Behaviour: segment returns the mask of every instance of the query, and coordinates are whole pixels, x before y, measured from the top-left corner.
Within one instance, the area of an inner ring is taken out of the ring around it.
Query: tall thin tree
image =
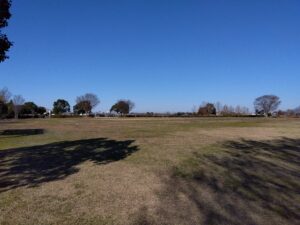
[[[25,101],[25,99],[20,95],[16,95],[13,97],[13,101],[12,99],[14,107],[15,119],[18,119],[19,115],[19,113],[21,109],[22,108]]]

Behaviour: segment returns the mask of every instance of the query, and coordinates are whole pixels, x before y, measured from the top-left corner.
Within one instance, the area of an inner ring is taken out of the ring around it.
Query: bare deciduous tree
[[[14,111],[15,115],[15,119],[18,119],[19,113],[19,112],[21,109],[25,101],[25,99],[20,95],[15,95],[13,98]]]
[[[11,93],[9,91],[5,86],[4,88],[0,89],[0,101],[3,101],[1,102],[7,103],[11,97]]]
[[[281,102],[279,97],[274,95],[266,95],[256,98],[254,102],[255,110],[257,114],[262,114],[266,116],[270,116],[268,115],[273,112],[277,109]]]
[[[235,113],[238,115],[244,114],[242,112],[242,107],[239,105],[238,104],[235,108]]]
[[[247,115],[251,114],[250,113],[250,111],[248,107],[242,107],[242,114]]]
[[[229,109],[228,105],[225,104],[222,109],[222,115],[226,115],[229,114]]]
[[[191,108],[192,114],[197,114],[198,111],[198,107],[195,105],[193,105],[192,110]]]
[[[100,101],[97,96],[97,95],[91,93],[87,93],[87,94],[80,96],[79,95],[76,99],[76,103],[79,104],[81,102],[90,102],[90,104],[92,108],[92,109],[97,106],[100,102]]]
[[[92,109],[91,105],[89,101],[82,101],[78,103],[73,107],[73,112],[76,114],[88,114],[90,113]]]
[[[230,105],[228,109],[229,109],[229,113],[232,114],[234,114],[234,107]]]
[[[219,101],[215,103],[215,106],[217,115],[221,115],[222,110],[222,106],[221,101],[220,103]]]

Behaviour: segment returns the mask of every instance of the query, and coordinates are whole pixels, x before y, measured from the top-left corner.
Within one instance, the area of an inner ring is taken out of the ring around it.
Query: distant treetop
[[[128,100],[118,100],[120,101],[116,101],[118,102],[116,103],[111,107],[110,112],[114,112],[122,114],[129,114],[127,113],[131,112],[135,105],[132,101]]]
[[[264,95],[255,99],[254,104],[256,114],[260,114],[263,115],[268,116],[277,109],[281,102],[279,97],[275,95]]]
[[[85,105],[88,105],[86,104],[88,101],[91,107],[91,110],[90,111],[97,106],[100,102],[99,98],[95,94],[91,93],[86,93],[85,95],[79,96],[76,98],[76,101],[77,105],[83,102],[85,102]],[[82,103],[81,105],[83,105]]]

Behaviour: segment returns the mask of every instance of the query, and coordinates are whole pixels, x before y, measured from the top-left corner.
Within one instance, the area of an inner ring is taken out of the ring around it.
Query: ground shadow
[[[134,140],[119,141],[102,138],[98,138],[96,139],[89,139],[73,141],[67,141],[37,146],[3,150],[0,151],[0,192],[23,186],[35,186],[45,182],[52,181],[64,178],[79,171],[77,165],[88,160],[98,164],[104,164],[123,159],[138,150],[138,147],[133,145]]]
[[[44,129],[9,129],[1,131],[0,130],[0,135],[5,136],[26,136],[35,135],[44,134]]]
[[[195,153],[193,158],[181,168],[175,168],[173,178],[167,181],[165,193],[174,193],[174,197],[171,201],[174,206],[178,209],[184,208],[189,212],[196,209],[199,215],[199,217],[181,213],[181,217],[185,218],[182,224],[206,224],[217,225],[226,224],[235,225],[242,224],[246,225],[287,224],[293,225],[300,224],[300,139],[294,139],[283,138],[275,140],[261,141],[245,140],[224,142],[220,147],[225,151],[219,154],[211,154]],[[182,203],[183,195],[188,198],[190,203],[188,207]],[[171,205],[168,198],[168,204],[165,204],[166,198],[162,193],[161,197],[163,205]],[[164,206],[162,210],[168,211],[168,207]]]

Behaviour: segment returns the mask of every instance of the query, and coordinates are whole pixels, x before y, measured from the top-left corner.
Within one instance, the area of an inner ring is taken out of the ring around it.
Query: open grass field
[[[207,225],[238,225],[300,225],[300,119],[230,118],[139,118],[135,119],[115,118],[106,118],[98,119],[80,118],[78,119],[44,119],[9,121],[0,121],[0,225],[7,225],[38,225],[114,224],[127,225],[131,224],[142,225],[154,224],[187,225],[200,224]]]

